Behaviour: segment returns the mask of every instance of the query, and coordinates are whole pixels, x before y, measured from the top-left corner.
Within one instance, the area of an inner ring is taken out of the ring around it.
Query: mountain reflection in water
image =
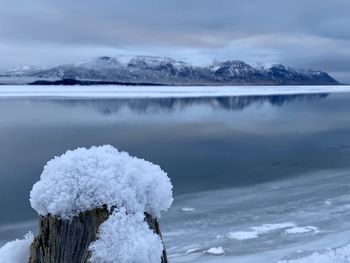
[[[189,98],[162,98],[140,99],[121,99],[99,100],[56,100],[55,103],[63,104],[70,107],[77,106],[87,106],[92,107],[103,114],[109,115],[107,114],[116,113],[125,107],[137,113],[166,112],[172,112],[194,106],[204,105],[216,109],[220,109],[230,111],[236,111],[241,110],[253,104],[262,104],[267,103],[273,106],[279,107],[292,102],[299,101],[307,101],[323,99],[329,96],[329,94],[325,93],[323,94],[293,95],[252,96],[219,97]]]

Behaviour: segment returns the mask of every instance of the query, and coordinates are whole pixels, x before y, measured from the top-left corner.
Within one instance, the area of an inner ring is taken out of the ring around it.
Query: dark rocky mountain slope
[[[227,61],[206,66],[194,66],[187,63],[169,58],[146,56],[127,57],[121,56],[119,57],[100,57],[74,64],[61,65],[47,68],[41,68],[19,67],[15,69],[1,74],[0,77],[0,83],[7,79],[11,79],[15,83],[30,84],[28,83],[43,84],[61,84],[70,83],[83,85],[100,84],[108,83],[113,84],[139,85],[143,84],[162,85],[336,85],[340,83],[326,73],[318,70],[304,70],[296,69],[280,65],[274,65],[269,68],[255,68],[242,61]]]

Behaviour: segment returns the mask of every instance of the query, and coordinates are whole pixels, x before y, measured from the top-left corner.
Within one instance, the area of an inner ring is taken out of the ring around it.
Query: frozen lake
[[[167,172],[174,185],[175,202],[171,210],[162,216],[161,225],[171,262],[276,262],[283,259],[304,257],[316,251],[325,254],[325,249],[341,247],[350,243],[350,93],[346,93],[345,87],[334,93],[326,93],[327,87],[314,87],[310,91],[301,86],[296,95],[285,92],[277,95],[246,93],[211,93],[208,86],[207,96],[198,96],[191,91],[185,96],[180,95],[172,99],[170,94],[147,99],[150,94],[139,97],[119,96],[94,96],[92,91],[89,96],[82,96],[84,87],[80,87],[70,98],[54,94],[43,93],[39,95],[31,90],[27,96],[24,92],[4,93],[10,87],[0,87],[0,205],[2,209],[0,220],[0,244],[22,236],[29,230],[35,231],[37,214],[30,208],[28,198],[32,185],[37,181],[46,162],[54,156],[80,146],[111,144],[120,149],[158,164]],[[212,255],[206,250],[220,255]]]
[[[350,92],[350,86],[346,85],[328,86],[118,86],[112,85],[108,86],[104,85],[90,86],[38,86],[34,85],[30,86],[16,85],[18,86],[8,85],[0,85],[0,98],[21,98],[25,97],[44,98],[97,98],[182,98],[232,96],[276,95],[305,94],[311,94],[328,92],[337,93]]]

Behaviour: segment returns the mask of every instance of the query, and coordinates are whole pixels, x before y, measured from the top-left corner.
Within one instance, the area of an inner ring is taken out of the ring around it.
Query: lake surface
[[[167,172],[173,183],[175,200],[173,208],[162,217],[161,222],[171,262],[232,262],[256,262],[257,258],[270,262],[285,257],[294,257],[329,246],[349,244],[350,194],[350,93],[325,94],[194,98],[120,99],[18,99],[0,99],[0,245],[9,240],[22,236],[29,230],[35,231],[37,215],[29,205],[29,193],[33,184],[37,181],[46,162],[70,149],[95,145],[110,144],[133,155],[146,159],[158,164]],[[214,256],[202,253],[210,248],[219,246],[224,248],[225,256]]]

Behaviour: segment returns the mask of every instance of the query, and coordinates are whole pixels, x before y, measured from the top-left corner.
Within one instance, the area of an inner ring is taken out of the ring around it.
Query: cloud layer
[[[103,0],[49,1],[3,0],[0,12],[0,52],[2,56],[0,68],[26,63],[31,64],[53,64],[70,62],[101,55],[134,54],[147,54],[173,57],[199,64],[208,63],[214,60],[241,59],[254,64],[258,62],[273,63],[283,63],[298,67],[311,67],[325,70],[344,81],[350,81],[350,17],[347,13],[350,9],[350,1],[346,0],[295,0],[291,1],[269,0],[221,0],[217,1],[207,0]]]

